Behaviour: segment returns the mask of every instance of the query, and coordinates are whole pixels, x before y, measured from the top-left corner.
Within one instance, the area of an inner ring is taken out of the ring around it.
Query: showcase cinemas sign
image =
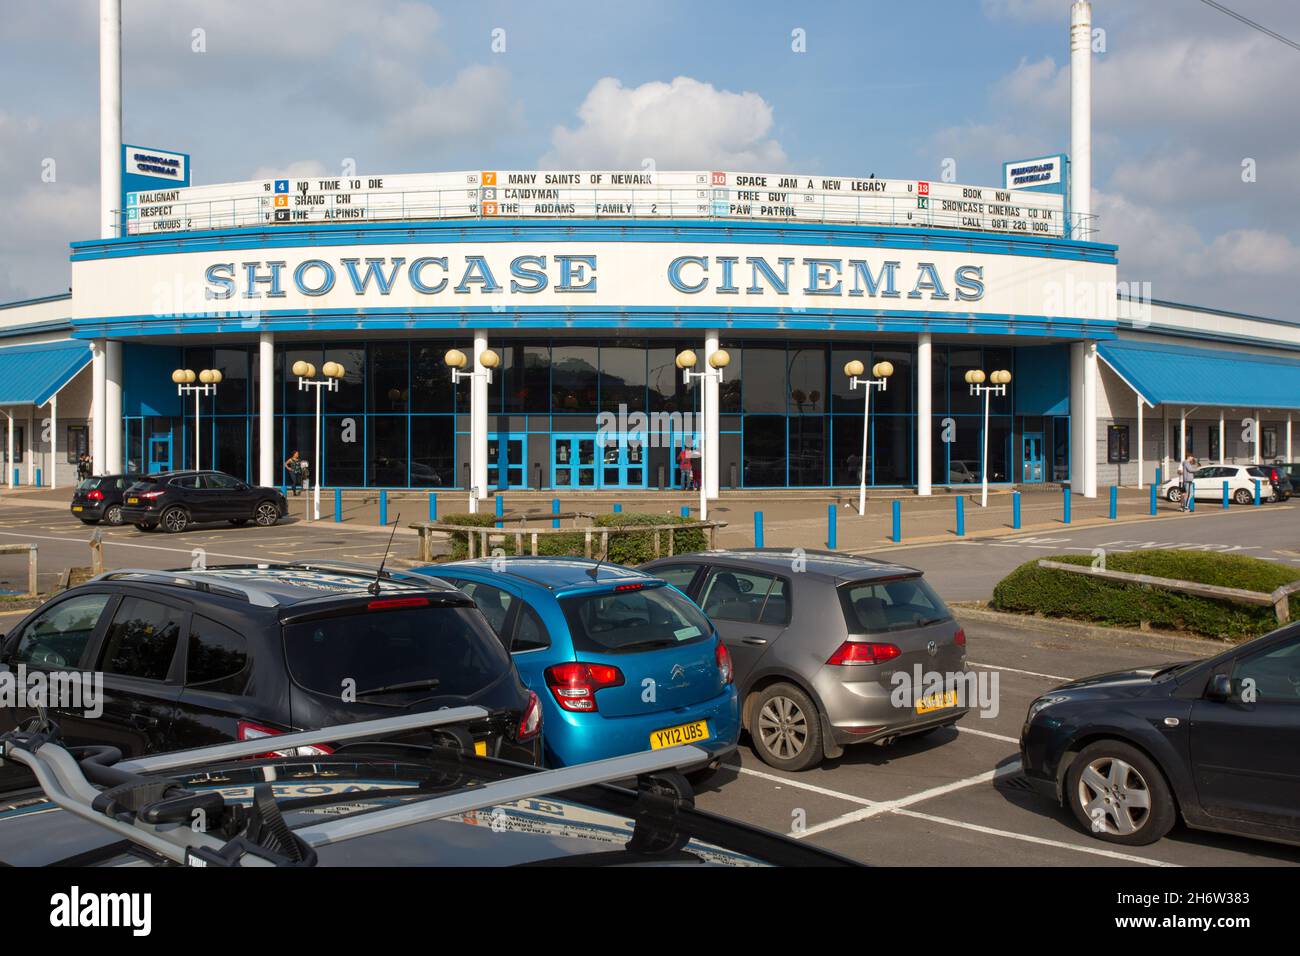
[[[597,254],[525,254],[497,259],[477,254],[322,258],[308,258],[297,261],[266,259],[212,263],[205,268],[205,297],[210,300],[276,300],[294,294],[309,297],[348,295],[359,297],[465,296],[530,295],[545,293],[597,294],[602,277],[608,283],[607,292],[657,273],[664,289],[687,295],[805,296],[977,302],[985,297],[984,266],[972,264],[941,265],[933,261],[904,261],[884,253],[872,257],[844,255],[675,255],[642,265],[620,254],[618,267],[602,273]]]

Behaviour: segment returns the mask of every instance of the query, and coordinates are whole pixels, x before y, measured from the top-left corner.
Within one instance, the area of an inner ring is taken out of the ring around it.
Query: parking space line
[[[779,776],[727,763],[740,773],[788,786],[813,792],[822,795],[866,806],[877,806],[876,801],[824,788]]]
[[[972,734],[1001,741],[1012,743],[1019,745],[1019,740],[1018,738],[975,729],[971,727],[958,725],[954,725],[959,732]]]
[[[1067,849],[1099,856],[1158,867],[1180,867],[1180,864],[1159,861],[1097,847],[1085,846],[1039,837],[972,824],[907,809],[898,809],[894,811],[900,815],[977,832],[1051,847]]]
[[[864,820],[959,790],[990,782],[999,777],[1011,775],[1020,772],[1020,760],[1016,759],[1001,768],[939,786],[905,797],[875,803],[861,810],[851,812],[809,828],[796,835],[799,840],[821,832]]]
[[[973,662],[969,662],[969,666],[983,669],[1005,671],[1056,680],[1067,681],[1073,679],[1064,676],[1047,674],[1014,668],[998,665]]]

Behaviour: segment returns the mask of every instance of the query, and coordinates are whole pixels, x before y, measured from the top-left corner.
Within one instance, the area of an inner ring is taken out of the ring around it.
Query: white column
[[[700,479],[705,483],[705,494],[710,500],[719,496],[720,455],[719,382],[715,375],[707,375],[703,381],[704,446],[706,456],[702,464],[704,472]],[[713,371],[707,359],[719,349],[719,330],[707,330],[705,334],[703,365],[703,370],[709,372]]]
[[[7,486],[12,490],[15,486],[14,475],[15,440],[13,414],[11,410],[6,410],[7,420],[7,440],[6,447],[7,451],[5,465]]]
[[[91,405],[92,427],[91,455],[92,461],[92,474],[105,474],[105,411],[106,365],[105,344],[103,339],[97,339],[92,342],[92,400]]]
[[[1169,426],[1169,406],[1165,404],[1162,408],[1162,481],[1167,481],[1169,478],[1169,451],[1170,447]]]
[[[1262,436],[1263,424],[1261,411],[1257,408],[1254,412],[1255,423],[1254,436],[1253,463],[1257,465],[1261,463]]]
[[[1222,406],[1219,411],[1219,427],[1218,431],[1219,455],[1219,463],[1224,464],[1226,459],[1225,436],[1226,438],[1225,421],[1225,413]]]
[[[1071,66],[1071,211],[1081,225],[1083,233],[1071,232],[1076,238],[1095,239],[1090,233],[1091,191],[1091,4],[1086,0],[1078,0],[1072,7],[1070,36]]]
[[[1145,487],[1144,475],[1144,417],[1143,398],[1135,393],[1137,400],[1137,448],[1138,452],[1137,459],[1137,485],[1139,491]]]
[[[36,450],[38,443],[33,430],[35,422],[35,406],[31,406],[28,411],[27,426],[25,433],[25,454],[27,477],[26,483],[29,487],[35,484],[35,468]]]
[[[479,356],[488,349],[487,332],[483,330],[475,330],[474,335],[472,370],[476,374],[471,380],[471,471],[472,492],[481,500],[487,498],[488,480],[487,456],[488,434],[488,385],[485,376],[476,373],[485,371],[479,363]]]
[[[122,130],[121,38],[121,0],[100,0],[100,166],[101,238],[112,238],[118,235],[118,221],[116,211],[121,202]]]
[[[1294,461],[1293,455],[1292,436],[1292,414],[1288,411],[1286,419],[1286,460],[1290,462]]]
[[[50,400],[50,426],[51,430],[50,447],[50,458],[49,473],[50,485],[52,489],[57,488],[58,446],[57,393]]]
[[[122,446],[123,434],[122,411],[122,346],[119,341],[106,341],[105,412],[104,416],[105,428],[105,473],[117,473],[122,471]]]
[[[1095,342],[1078,342],[1071,344],[1071,486],[1075,493],[1089,498],[1096,497],[1097,481],[1096,454],[1097,432],[1097,358]]]
[[[932,339],[930,333],[920,333],[918,340],[916,371],[917,394],[916,405],[916,438],[917,492],[918,496],[928,496],[932,494],[932,358]]]
[[[257,481],[259,485],[270,487],[276,485],[277,464],[274,449],[274,335],[269,332],[262,332],[259,339],[258,435],[259,449],[259,463]]]
[[[1185,461],[1187,456],[1186,441],[1186,408],[1181,406],[1179,418],[1179,462]]]

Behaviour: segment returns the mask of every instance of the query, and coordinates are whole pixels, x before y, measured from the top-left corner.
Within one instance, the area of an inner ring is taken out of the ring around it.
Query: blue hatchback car
[[[711,622],[689,598],[663,580],[632,569],[571,557],[497,557],[448,563],[418,569],[449,581],[471,596],[512,655],[521,679],[542,699],[545,765],[558,767],[680,744],[693,744],[707,751],[712,759],[694,771],[714,766],[736,746],[741,725],[731,659]]]

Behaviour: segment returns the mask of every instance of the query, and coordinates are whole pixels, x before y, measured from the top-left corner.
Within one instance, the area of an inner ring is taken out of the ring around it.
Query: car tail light
[[[958,628],[954,636],[954,641],[957,646],[965,647],[967,642],[965,633],[963,628],[959,627]]]
[[[896,645],[870,642],[844,641],[825,663],[829,665],[865,665],[882,663],[900,656],[902,652]]]
[[[529,690],[529,700],[516,731],[516,740],[521,742],[534,738],[540,733],[542,724],[542,713],[539,699],[535,692]]]
[[[368,610],[381,610],[417,607],[430,607],[430,600],[426,597],[404,597],[372,600],[367,603]]]
[[[140,498],[148,500],[152,500],[161,497],[165,492],[162,490],[155,490],[157,491],[144,492],[139,495]]]
[[[617,592],[639,590],[643,588],[645,584],[639,583],[629,583],[617,585],[614,590]]]
[[[286,732],[248,721],[240,720],[237,725],[237,740],[244,741],[281,735]],[[316,744],[285,750],[273,751],[256,755],[257,758],[300,756],[320,756],[334,753],[333,748],[325,744]]]
[[[722,679],[724,685],[728,685],[733,682],[734,674],[733,662],[729,651],[725,645],[719,640],[715,651],[715,655],[717,663]]]
[[[89,492],[87,496],[88,499],[94,501],[102,501],[104,498],[103,492],[97,489]]]
[[[621,686],[624,682],[623,673],[615,666],[580,662],[567,662],[549,667],[544,673],[547,685],[562,709],[575,712],[595,712],[597,708],[595,697],[597,691],[606,687]]]

